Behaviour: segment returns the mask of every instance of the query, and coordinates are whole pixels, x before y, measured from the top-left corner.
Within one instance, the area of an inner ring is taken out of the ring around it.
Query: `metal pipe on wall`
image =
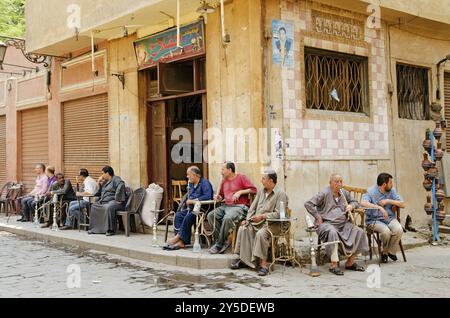
[[[181,47],[180,46],[180,0],[177,0],[177,48]]]

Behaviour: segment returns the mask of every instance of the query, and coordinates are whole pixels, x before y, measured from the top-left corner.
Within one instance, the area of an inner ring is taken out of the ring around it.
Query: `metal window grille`
[[[417,120],[430,120],[429,92],[428,83],[428,69],[415,66],[400,64],[396,64],[397,82],[397,93],[399,118]]]
[[[368,68],[367,57],[353,55],[324,50],[309,48],[305,48],[305,66],[306,88],[306,96],[307,108],[321,110],[360,113],[369,113],[368,97]]]

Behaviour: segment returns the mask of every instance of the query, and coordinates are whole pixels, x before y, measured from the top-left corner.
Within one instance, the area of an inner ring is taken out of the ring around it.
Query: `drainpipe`
[[[180,0],[177,0],[177,48],[180,48]]]

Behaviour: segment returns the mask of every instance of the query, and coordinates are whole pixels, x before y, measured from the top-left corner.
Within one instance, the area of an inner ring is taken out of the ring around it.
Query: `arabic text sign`
[[[176,28],[168,30],[141,40],[135,42],[135,47],[139,68],[144,68],[153,66],[160,62],[167,62],[184,58],[201,54],[205,52],[204,39],[204,29],[203,22],[200,21],[193,24],[187,25],[180,28],[180,45],[184,50],[177,49],[177,32]]]

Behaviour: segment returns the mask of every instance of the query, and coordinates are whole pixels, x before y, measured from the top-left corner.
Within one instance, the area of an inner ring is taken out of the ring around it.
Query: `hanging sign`
[[[182,48],[177,48],[177,29],[173,28],[137,41],[134,43],[135,47],[135,51],[138,63],[140,69],[151,67],[160,62],[166,63],[172,61],[199,55],[206,53],[205,52],[204,33],[204,25],[202,20],[195,23],[183,26],[180,29],[180,45]]]

